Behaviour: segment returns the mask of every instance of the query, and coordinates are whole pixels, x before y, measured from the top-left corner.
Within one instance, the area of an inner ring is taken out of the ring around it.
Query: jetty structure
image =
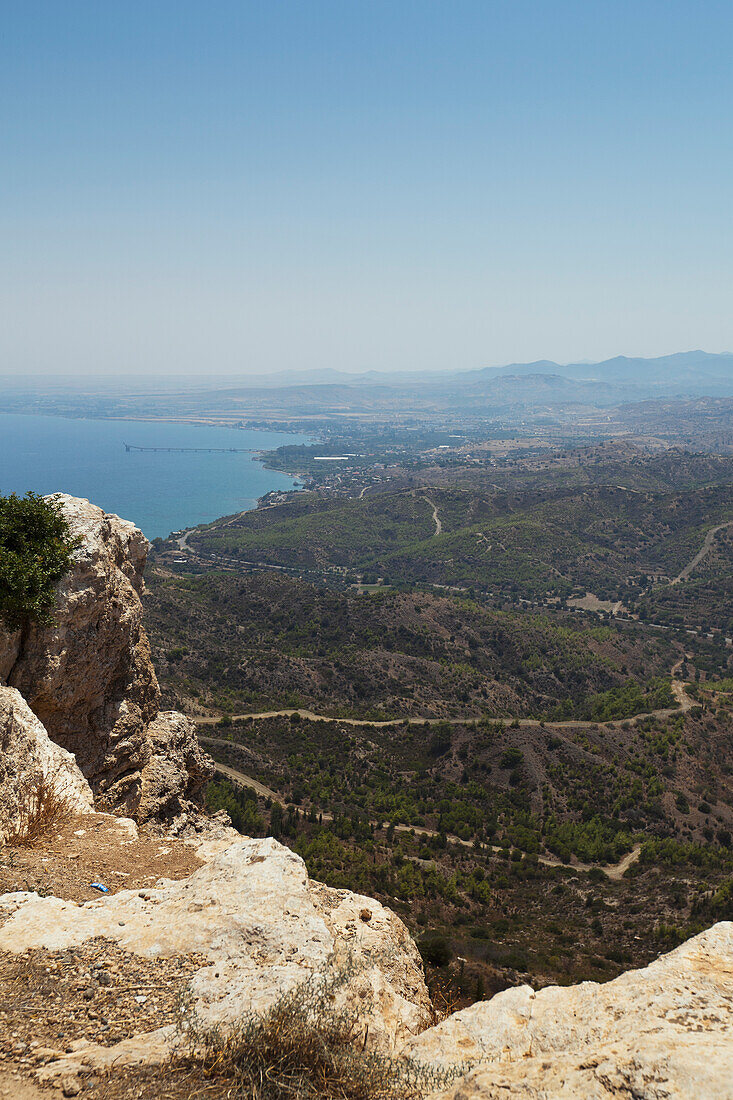
[[[261,450],[249,448],[223,447],[196,447],[188,446],[184,447],[164,446],[141,446],[124,442],[124,446],[127,453],[134,452],[158,452],[181,453],[235,453],[260,454]]]

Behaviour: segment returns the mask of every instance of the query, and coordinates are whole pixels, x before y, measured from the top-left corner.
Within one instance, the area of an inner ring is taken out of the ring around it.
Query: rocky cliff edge
[[[59,494],[55,497],[68,521],[72,535],[79,539],[72,570],[59,584],[52,626],[30,625],[26,630],[9,633],[0,629],[0,685],[16,688],[55,744],[71,753],[93,792],[97,808],[122,812],[138,819],[179,816],[197,808],[204,786],[212,774],[212,762],[198,747],[192,722],[181,714],[159,711],[160,695],[144,627],[141,596],[148,542],[134,525],[81,499]]]

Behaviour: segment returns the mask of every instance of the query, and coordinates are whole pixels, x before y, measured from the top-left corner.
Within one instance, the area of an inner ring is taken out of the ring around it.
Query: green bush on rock
[[[14,494],[0,498],[0,619],[11,631],[22,627],[30,621],[49,623],[54,602],[56,584],[70,570],[73,551],[77,543],[70,533],[68,524],[58,504],[30,491],[24,498]]]

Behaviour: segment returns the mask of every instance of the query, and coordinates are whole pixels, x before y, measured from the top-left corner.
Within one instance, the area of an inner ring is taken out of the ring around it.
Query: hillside
[[[656,587],[674,579],[698,553],[710,528],[733,520],[733,489],[729,482],[676,491],[637,490],[628,486],[604,484],[574,488],[501,489],[485,482],[482,489],[436,487],[371,492],[361,498],[344,499],[307,494],[283,504],[219,521],[191,535],[188,542],[206,563],[246,568],[251,564],[276,566],[334,584],[381,578],[388,583],[454,586],[494,599],[547,601],[592,593],[600,599],[634,608]],[[726,605],[708,606],[710,627],[728,628]],[[720,541],[721,575],[728,576],[732,568],[724,539]]]
[[[470,1001],[478,988],[492,991],[517,981],[517,971],[537,983],[607,977],[655,957],[662,943],[675,943],[704,925],[708,914],[733,915],[724,887],[732,871],[733,798],[729,778],[733,759],[725,712],[712,710],[608,725],[501,726],[489,720],[371,727],[284,717],[199,725],[199,735],[227,775],[209,788],[210,806],[225,806],[245,834],[273,832],[304,857],[312,873],[335,885],[370,893],[397,910],[426,948],[438,938],[444,942],[446,960],[457,955],[469,961],[459,976],[451,971],[457,996]]]
[[[387,717],[406,714],[427,716],[482,715],[621,717],[647,707],[646,694],[668,702],[663,683],[679,651],[664,637],[649,637],[633,627],[586,626],[576,617],[495,611],[473,601],[426,592],[379,592],[369,595],[331,591],[276,573],[263,571],[237,577],[225,572],[179,578],[154,568],[148,572],[146,611],[156,665],[167,700],[193,705],[211,705],[235,712],[305,706],[326,713]]]

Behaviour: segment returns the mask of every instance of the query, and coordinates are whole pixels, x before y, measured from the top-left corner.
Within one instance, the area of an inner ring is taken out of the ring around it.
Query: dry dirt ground
[[[63,1081],[61,1089],[38,1088],[33,1070],[86,1039],[109,1046],[135,1031],[150,1031],[167,1024],[175,1024],[185,1010],[190,975],[202,964],[198,958],[145,960],[103,940],[94,940],[78,948],[62,951],[31,950],[19,955],[0,953],[0,1100],[36,1100],[58,1096],[161,1097],[170,1095],[162,1085],[160,1070],[154,1075],[114,1074],[107,1079]],[[105,815],[96,814],[73,820],[60,829],[55,829],[33,845],[0,847],[0,894],[23,889],[83,903],[104,896],[90,884],[100,882],[112,892],[149,887],[162,878],[183,879],[201,864],[182,840],[136,831]],[[179,1090],[175,1096],[192,1095]]]
[[[92,887],[91,883],[102,883],[112,894],[124,889],[136,889],[151,885],[160,878],[181,879],[201,865],[192,850],[180,841],[141,831],[137,839],[113,818],[101,813],[73,819],[60,829],[55,829],[33,846],[0,846],[0,894],[15,891],[33,891],[43,895],[54,895],[66,900],[87,901],[102,896],[102,892]]]

